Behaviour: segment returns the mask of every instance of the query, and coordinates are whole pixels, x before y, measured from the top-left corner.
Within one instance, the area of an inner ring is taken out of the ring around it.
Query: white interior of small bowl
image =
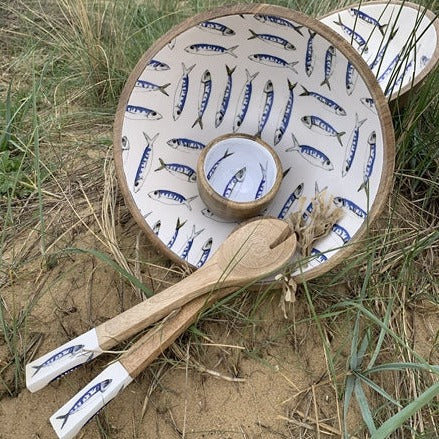
[[[265,196],[273,187],[277,172],[275,160],[268,150],[252,139],[237,137],[233,137],[221,140],[212,147],[206,155],[204,166],[205,175],[212,189],[222,197],[238,202],[252,202]]]
[[[323,23],[330,27],[347,40],[362,56],[372,70],[386,96],[396,98],[403,87],[415,82],[425,69],[429,68],[429,63],[434,62],[434,55],[437,48],[438,35],[432,20],[426,13],[426,9],[416,5],[404,5],[400,3],[364,3],[329,15],[321,19]]]
[[[170,41],[166,41],[142,67],[126,102],[120,134],[125,186],[142,217],[140,221],[153,232],[171,257],[201,267],[238,224],[213,215],[199,197],[196,182],[196,164],[201,150],[216,137],[235,132],[252,136],[256,135],[275,149],[282,163],[283,179],[277,195],[266,211],[267,215],[285,219],[295,212],[301,212],[305,219],[311,215],[314,207],[311,200],[321,192],[331,203],[342,207],[343,215],[328,236],[316,242],[312,252],[313,257],[301,271],[305,272],[325,263],[349,243],[366,221],[382,182],[384,159],[384,129],[370,89],[352,62],[323,35],[292,20],[276,15],[246,13],[230,15],[224,12],[183,31]],[[257,162],[255,176],[260,178],[261,171]]]

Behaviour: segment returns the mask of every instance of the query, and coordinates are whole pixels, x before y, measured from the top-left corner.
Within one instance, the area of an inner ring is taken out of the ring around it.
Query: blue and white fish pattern
[[[223,121],[229,105],[232,88],[233,81],[232,80],[232,76],[237,66],[231,69],[226,64],[227,77],[227,81],[226,86],[222,95],[222,99],[221,99],[215,119],[215,127],[218,128]]]
[[[285,133],[288,126],[293,108],[294,100],[294,89],[298,82],[292,84],[288,78],[288,85],[289,93],[287,102],[283,111],[280,115],[280,122],[277,127],[275,131],[274,140],[274,145],[276,145],[281,141],[283,136]]]
[[[204,264],[207,260],[211,251],[213,243],[213,239],[211,236],[203,245],[201,248],[201,255],[199,258],[197,264],[196,262],[196,267],[199,268],[204,265]]]
[[[168,83],[161,85],[155,84],[151,82],[145,80],[141,80],[139,78],[136,82],[134,87],[139,90],[150,92],[153,91],[159,91],[164,94],[164,95],[169,96],[166,90],[166,88],[172,83]]]
[[[334,127],[320,117],[312,115],[302,116],[301,120],[307,128],[317,133],[322,134],[328,136],[332,136],[337,138],[341,146],[343,146],[341,139],[342,136],[345,135],[345,131],[338,132]]]
[[[342,177],[345,177],[349,171],[351,167],[357,150],[360,132],[360,128],[367,119],[359,120],[357,112],[356,114],[355,125],[349,140],[349,147],[346,149],[343,163],[342,172]]]
[[[290,42],[282,37],[270,34],[259,34],[255,32],[251,29],[249,29],[251,36],[247,39],[249,40],[254,39],[258,39],[262,41],[272,45],[276,47],[281,47],[285,49],[286,50],[296,50],[296,47]]]
[[[130,143],[128,137],[124,135],[121,140],[121,147],[122,151],[128,151],[130,148]]]
[[[61,430],[64,427],[69,417],[73,414],[79,411],[84,407],[87,402],[91,400],[92,397],[101,393],[105,392],[108,387],[112,381],[112,379],[107,379],[98,383],[92,387],[83,394],[81,396],[74,404],[68,412],[64,415],[56,417],[56,419],[62,420]]]
[[[206,21],[197,25],[197,27],[208,32],[212,33],[216,35],[228,36],[232,36],[235,35],[235,31],[221,23],[214,21]]]
[[[301,85],[303,92],[299,96],[309,96],[314,98],[325,106],[323,108],[337,115],[342,116],[346,116],[346,112],[341,106],[331,99],[325,96],[324,96],[317,92],[312,91],[308,91],[303,85]]]
[[[192,139],[184,138],[173,138],[169,140],[168,139],[167,143],[169,146],[175,149],[179,149],[183,151],[199,151],[205,148],[206,145],[201,142]]]
[[[238,98],[234,119],[233,131],[236,132],[241,126],[244,121],[249,105],[252,94],[252,81],[258,76],[259,72],[254,73],[256,74],[251,75],[247,69],[246,70],[247,79],[242,89],[239,99]]]
[[[161,226],[161,220],[159,220],[153,225],[152,229],[153,233],[157,236],[159,235],[159,233]]]
[[[366,211],[365,211],[355,203],[352,201],[348,199],[341,197],[335,197],[333,200],[334,204],[339,207],[342,207],[346,209],[356,215],[356,217],[360,218],[361,219],[366,219],[367,215]]]
[[[262,176],[256,192],[254,200],[255,199],[256,200],[260,198],[264,195],[266,187],[267,179],[267,171],[268,163],[266,163],[265,167],[260,163],[259,163],[261,171]]]
[[[375,104],[374,99],[370,97],[363,97],[365,98],[360,98],[360,102],[367,108],[375,114],[377,114],[377,110]]]
[[[270,115],[274,99],[274,90],[272,81],[268,80],[265,85],[263,91],[265,95],[264,103],[261,107],[261,113],[259,117],[258,128],[256,135],[258,137],[260,137],[262,133]]]
[[[344,245],[350,241],[351,237],[348,231],[343,227],[336,223],[332,226],[332,228],[331,229],[333,233],[341,239]]]
[[[180,179],[188,182],[195,183],[197,179],[196,172],[192,167],[179,163],[165,163],[163,159],[159,158],[160,166],[154,171],[167,170],[171,174]]]
[[[301,29],[303,26],[294,24],[288,20],[285,19],[277,16],[268,15],[260,14],[255,14],[254,18],[263,23],[271,24],[271,25],[291,28],[293,29],[302,36],[303,36]]]
[[[364,169],[363,177],[363,181],[359,188],[358,187],[358,192],[364,188],[368,188],[369,179],[372,174],[376,157],[376,132],[372,131],[368,139],[369,148],[369,152],[367,160]]]
[[[298,63],[298,61],[288,62],[281,58],[274,55],[262,53],[258,53],[256,54],[252,54],[247,57],[252,61],[271,67],[287,68],[291,69],[294,73],[298,73],[295,67]]]
[[[146,140],[147,144],[142,154],[135,176],[133,185],[133,189],[136,194],[141,188],[149,171],[151,165],[151,161],[153,145],[155,141],[158,138],[159,134],[158,132],[153,138],[150,138],[144,131],[143,134]]]
[[[189,88],[189,75],[192,70],[195,66],[195,64],[187,68],[183,62],[182,64],[183,72],[177,84],[176,90],[174,96],[173,118],[176,120],[179,118],[183,111],[185,105],[188,92]]]
[[[201,129],[203,129],[203,124],[202,119],[210,98],[212,87],[212,82],[211,75],[209,70],[205,70],[202,76],[200,84],[199,95],[198,113],[198,117],[193,124],[192,129],[195,125],[199,124]]]
[[[207,180],[211,180],[219,166],[223,161],[235,153],[233,152],[229,152],[229,151],[227,148],[223,156],[218,159],[212,166],[209,170],[206,175]]]
[[[187,220],[181,222],[179,217],[178,217],[174,232],[170,240],[168,241],[167,246],[168,248],[172,248],[178,236],[180,230],[185,224]]]
[[[353,39],[356,43],[358,47],[357,48],[367,55],[368,51],[368,48],[366,42],[366,40],[357,32],[344,24],[343,23],[339,13],[338,17],[338,21],[334,21],[334,23],[340,26],[343,31],[348,37]]]
[[[411,60],[405,67],[403,71],[391,86],[386,88],[385,93],[386,96],[390,96],[393,92],[394,90],[398,90],[402,82],[408,73],[412,68],[413,64],[413,60]]]
[[[204,230],[205,229],[201,229],[197,231],[196,232],[196,227],[197,226],[193,225],[192,232],[191,234],[186,241],[180,253],[180,255],[181,259],[186,260],[188,259],[189,253],[192,247],[193,243],[193,242],[197,236],[201,234]]]
[[[228,54],[237,59],[237,55],[233,52],[239,47],[238,45],[228,48],[221,46],[213,44],[203,43],[197,43],[186,47],[185,50],[187,52],[193,54],[208,56],[212,56]]]
[[[324,79],[321,83],[320,85],[322,86],[326,84],[328,87],[331,91],[331,87],[329,81],[335,69],[336,57],[336,51],[334,47],[335,46],[330,45],[326,51],[325,55],[324,72]]]
[[[347,94],[350,95],[353,93],[355,87],[356,81],[358,74],[353,64],[349,61],[348,60],[347,65],[345,79],[345,85]]]
[[[361,20],[378,28],[383,36],[388,25],[389,24],[382,24],[376,19],[357,8],[349,8],[349,12],[352,16],[356,16]]]
[[[303,220],[308,220],[308,219],[312,213],[314,208],[312,200],[307,206],[304,211],[302,215]],[[318,184],[316,180],[315,185],[315,198],[316,198],[322,193],[327,190],[328,187],[326,186],[322,189],[320,191]]]
[[[313,260],[315,260],[320,263],[323,263],[327,261],[328,259],[328,257],[322,253],[319,249],[315,248],[312,248],[310,254],[310,255],[314,257]]]
[[[334,167],[329,158],[321,151],[313,147],[306,145],[300,145],[293,133],[291,133],[292,138],[293,142],[293,146],[290,147],[285,150],[287,152],[292,151],[296,151],[300,153],[300,155],[312,165],[318,167],[327,171],[333,171]]]
[[[378,82],[378,83],[382,83],[392,72],[400,59],[400,54],[397,54],[393,59],[388,66],[381,75],[377,78]]]
[[[190,210],[192,210],[191,202],[198,197],[198,195],[187,198],[181,194],[175,192],[170,190],[162,189],[156,189],[156,190],[149,192],[148,195],[150,198],[165,204],[174,205],[182,205],[186,206]]]
[[[371,70],[375,68],[381,61],[383,57],[387,50],[389,44],[392,40],[396,34],[397,30],[391,32],[387,41],[381,48],[375,56],[374,61],[368,65]]]
[[[246,167],[243,167],[236,172],[228,182],[223,191],[222,197],[229,198],[232,196],[233,192],[238,185],[238,184],[243,182],[245,180],[246,172]]]
[[[48,359],[39,365],[33,366],[31,367],[36,370],[34,371],[33,376],[35,376],[40,370],[51,366],[55,363],[66,358],[77,357],[88,353],[83,351],[85,346],[82,344],[70,346],[58,352],[53,355]],[[91,352],[91,357],[94,354]]]
[[[296,188],[289,196],[285,202],[278,216],[279,219],[284,219],[288,213],[295,201],[299,199],[302,195],[304,187],[304,183],[300,183]]]
[[[159,120],[163,117],[160,113],[152,109],[145,107],[133,105],[127,105],[125,114],[127,118],[131,119],[140,120]]]
[[[203,208],[201,211],[201,213],[203,216],[216,222],[223,223],[234,223],[234,221],[232,220],[226,219],[222,217],[216,215],[211,211],[207,208]]]
[[[148,63],[146,67],[146,70],[161,71],[165,71],[170,69],[169,65],[163,62],[161,62],[157,60],[151,59]]]
[[[313,31],[309,29],[309,37],[307,43],[307,47],[305,57],[305,71],[308,77],[310,77],[313,71],[315,62],[315,58],[313,42],[316,35],[316,32]]]

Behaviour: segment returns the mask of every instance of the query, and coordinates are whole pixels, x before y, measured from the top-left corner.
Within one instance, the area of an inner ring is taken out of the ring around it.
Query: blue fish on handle
[[[168,248],[172,248],[178,236],[179,232],[179,230],[183,227],[186,222],[186,220],[182,222],[181,222],[179,217],[178,216],[176,226],[173,234],[167,245]]]
[[[334,204],[339,207],[342,207],[353,213],[358,217],[362,219],[364,219],[367,217],[367,213],[360,207],[352,201],[348,199],[341,197],[335,197],[333,200]]]
[[[372,173],[376,157],[376,132],[372,131],[368,138],[369,150],[369,154],[364,169],[363,177],[363,181],[357,191],[360,191],[368,186],[369,180]]]
[[[258,129],[257,134],[256,132],[256,137],[260,137],[263,130],[267,122],[270,115],[274,99],[274,90],[272,81],[268,80],[265,85],[263,91],[265,95],[265,100],[264,104],[261,108],[261,113],[259,118]]]
[[[134,192],[138,192],[141,188],[149,171],[151,163],[150,158],[152,154],[153,145],[155,141],[158,137],[160,133],[158,133],[151,139],[144,131],[143,134],[146,140],[147,144],[143,152],[135,175],[133,187]]]
[[[294,30],[302,36],[301,28],[304,27],[300,25],[296,25],[289,21],[283,18],[276,16],[261,14],[255,14],[254,17],[257,20],[263,23],[272,24],[270,25],[285,27],[290,28]]]
[[[306,145],[300,145],[293,133],[291,133],[292,138],[293,142],[293,146],[286,149],[285,152],[296,151],[300,153],[300,155],[312,165],[321,168],[325,170],[330,171],[334,169],[334,167],[329,158],[321,151],[313,147]]]
[[[158,112],[152,109],[145,107],[133,105],[126,105],[126,117],[130,119],[137,119],[158,120],[162,118],[162,115]]]
[[[284,219],[291,208],[294,202],[300,198],[303,192],[304,184],[305,183],[300,183],[296,188],[289,196],[285,202],[278,216],[278,219]]]
[[[265,167],[260,163],[259,163],[261,170],[262,176],[255,195],[255,200],[259,199],[260,198],[264,195],[265,195],[265,191],[267,180],[267,171],[268,163],[266,163]]]
[[[333,73],[335,68],[336,58],[336,51],[334,47],[335,46],[330,45],[326,51],[325,55],[324,72],[324,79],[321,83],[320,86],[322,86],[326,84],[328,87],[331,91],[331,87],[329,81]]]
[[[193,244],[194,239],[205,230],[203,229],[196,231],[195,225],[193,225],[192,233],[191,234],[184,245],[182,250],[180,253],[180,258],[184,260],[187,260],[188,256]]]
[[[198,195],[188,198],[187,198],[180,194],[173,191],[168,190],[164,189],[158,189],[148,193],[149,197],[155,200],[165,204],[176,205],[184,205],[190,210],[192,210],[190,203],[199,196]]]
[[[213,44],[203,43],[197,43],[186,47],[185,50],[187,52],[193,54],[208,56],[212,56],[219,55],[228,54],[236,58],[238,57],[233,51],[239,47],[238,45],[228,48],[221,46]]]
[[[201,29],[217,35],[227,36],[231,36],[235,35],[235,31],[221,23],[214,21],[206,21],[197,25],[197,27]]]
[[[341,106],[331,99],[325,96],[324,96],[317,92],[312,91],[308,91],[303,85],[301,85],[303,92],[299,96],[308,96],[312,97],[318,101],[323,104],[325,109],[340,116],[346,116],[346,112]]]
[[[343,146],[341,139],[342,136],[345,135],[345,131],[337,132],[329,123],[317,116],[312,115],[302,116],[301,120],[305,125],[309,129],[317,133],[329,136],[332,136],[337,138],[341,146]]]
[[[359,120],[357,112],[356,114],[355,125],[349,140],[348,142],[350,146],[346,148],[343,165],[342,170],[342,177],[345,177],[349,171],[352,165],[357,149],[360,131],[360,128],[367,119]]]
[[[205,70],[202,76],[200,84],[199,96],[198,113],[198,118],[193,122],[192,129],[195,125],[199,124],[201,129],[203,129],[203,124],[202,119],[210,98],[212,87],[212,82],[211,75],[209,70]]]
[[[112,381],[112,379],[107,379],[98,383],[85,392],[74,404],[68,412],[64,415],[56,417],[56,419],[62,420],[61,430],[64,427],[69,417],[73,414],[79,411],[84,407],[87,402],[91,400],[92,397],[100,393],[104,393]]]
[[[249,105],[252,94],[252,82],[257,76],[260,72],[257,72],[252,76],[246,68],[247,80],[243,87],[238,100],[237,103],[234,120],[233,131],[236,132],[241,126],[244,121]]]
[[[197,178],[195,170],[189,166],[179,163],[165,163],[160,157],[159,160],[160,166],[154,171],[159,171],[165,169],[171,174],[178,178],[187,182],[194,183]]]
[[[366,40],[357,32],[344,24],[343,23],[339,13],[338,17],[338,21],[334,21],[335,24],[340,26],[343,31],[347,36],[355,41],[358,46],[358,50],[360,50],[364,53],[367,54],[368,52],[368,48],[366,42]]]
[[[154,91],[159,91],[164,94],[164,95],[169,96],[166,90],[166,88],[172,83],[167,83],[163,85],[158,85],[148,81],[138,79],[136,82],[134,87],[143,91],[149,91],[147,92]]]
[[[188,68],[182,63],[183,72],[177,84],[176,90],[174,96],[173,116],[174,120],[178,119],[183,111],[186,101],[189,88],[189,75],[192,70],[195,66],[195,64]]]
[[[209,170],[206,176],[207,180],[211,180],[222,161],[234,154],[234,152],[229,152],[229,151],[227,148],[223,156],[218,159],[212,166]]]
[[[289,123],[293,107],[294,99],[294,89],[297,84],[297,82],[293,84],[287,78],[289,92],[288,99],[285,108],[278,118],[280,118],[280,122],[277,127],[275,131],[274,140],[274,145],[276,145],[280,142],[282,138],[285,133]]]
[[[384,36],[386,28],[387,28],[388,24],[381,24],[378,20],[362,11],[360,9],[354,8],[349,8],[349,12],[352,16],[356,16],[363,21],[374,26],[378,28],[382,35]]]
[[[308,77],[310,77],[312,73],[314,68],[315,58],[313,42],[316,35],[316,32],[309,29],[308,28],[309,35],[305,57],[305,71]]]
[[[165,71],[170,69],[169,65],[163,62],[161,62],[157,60],[151,59],[146,66],[146,70],[163,71]]]
[[[249,29],[251,36],[247,39],[249,40],[254,39],[258,39],[262,41],[272,45],[276,47],[282,47],[286,50],[296,50],[296,47],[291,43],[287,40],[279,36],[274,35],[270,34],[259,34],[255,32],[251,29]]]
[[[343,242],[343,244],[345,244],[350,241],[351,237],[348,231],[343,227],[336,223],[332,226],[332,228],[331,229],[333,233],[339,237]]]
[[[349,61],[348,60],[347,65],[345,77],[345,85],[347,94],[350,95],[353,93],[355,87],[356,81],[358,74],[353,64]]]
[[[213,240],[212,238],[209,238],[203,245],[201,249],[201,255],[196,265],[197,268],[199,268],[204,265],[204,264],[207,260],[211,251]]]
[[[192,139],[184,138],[173,138],[169,140],[168,139],[167,144],[171,147],[177,150],[177,148],[183,151],[199,151],[205,148],[206,145],[198,141]]]
[[[227,77],[227,81],[226,86],[222,95],[222,99],[221,99],[215,119],[215,127],[218,128],[223,121],[229,105],[232,88],[232,75],[236,69],[236,65],[232,70],[226,64]]]
[[[235,188],[237,187],[238,183],[242,183],[244,181],[246,174],[246,167],[243,167],[235,173],[232,177],[228,182],[224,189],[222,196],[226,198],[230,198]]]
[[[272,67],[287,68],[291,69],[293,72],[298,73],[296,69],[295,70],[295,65],[298,64],[298,61],[288,62],[281,58],[274,55],[262,53],[258,53],[256,54],[252,54],[247,57],[252,61],[265,65]]]
[[[84,345],[80,344],[78,345],[74,345],[66,348],[56,353],[48,359],[41,364],[36,366],[32,366],[33,369],[35,369],[33,376],[35,376],[40,370],[52,365],[52,364],[57,362],[62,359],[68,357],[73,357],[78,356],[82,354],[83,356],[83,351]],[[93,356],[93,353],[90,354]]]

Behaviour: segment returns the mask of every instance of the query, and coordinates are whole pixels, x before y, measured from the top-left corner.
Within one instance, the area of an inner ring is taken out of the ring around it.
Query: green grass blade
[[[408,419],[420,410],[434,398],[439,395],[439,382],[438,382],[431,386],[417,398],[406,406],[399,412],[386,421],[372,434],[371,439],[385,439],[404,423]]]
[[[354,391],[363,419],[367,427],[372,434],[377,430],[374,423],[372,414],[361,384],[361,380],[355,380]]]
[[[106,254],[102,252],[92,249],[70,248],[66,248],[63,252],[72,253],[76,253],[89,254],[94,256],[113,268],[116,271],[130,282],[134,286],[144,293],[146,297],[150,297],[155,294],[138,279],[118,264],[113,260]]]
[[[347,420],[348,413],[350,402],[353,392],[356,379],[354,375],[348,375],[346,379],[346,383],[345,387],[343,407],[343,423],[344,437],[349,437],[347,430],[346,420]]]
[[[397,401],[389,394],[386,391],[371,380],[361,373],[357,372],[353,372],[356,377],[361,380],[371,388],[374,390],[386,399],[388,400],[400,408],[402,408],[402,405]]]
[[[414,363],[386,363],[388,364],[379,365],[369,369],[363,371],[363,374],[369,374],[378,372],[391,371],[399,371],[403,369],[411,369],[430,372],[434,374],[439,375],[439,366],[426,364]]]

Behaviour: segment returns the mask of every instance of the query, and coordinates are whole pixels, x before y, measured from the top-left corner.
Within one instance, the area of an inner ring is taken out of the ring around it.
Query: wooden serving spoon
[[[220,289],[231,287],[237,289],[264,278],[279,270],[290,261],[295,251],[296,238],[286,222],[271,218],[263,218],[246,223],[232,233],[222,244],[217,251],[205,265],[194,273],[178,283],[133,307],[27,365],[26,366],[26,385],[30,391],[37,391],[50,382],[82,364],[92,359],[155,322],[194,299],[207,293]],[[67,426],[60,429],[67,431]],[[73,416],[74,412],[68,415]]]

